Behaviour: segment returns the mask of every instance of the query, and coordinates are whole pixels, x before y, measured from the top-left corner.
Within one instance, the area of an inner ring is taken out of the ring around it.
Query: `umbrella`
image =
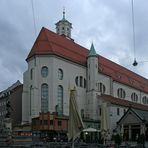
[[[77,103],[76,100],[76,89],[72,90],[70,92],[70,97],[69,112],[69,126],[68,130],[69,136],[69,140],[71,140],[71,138],[74,142],[74,140],[80,133],[84,127],[81,116],[80,116]]]
[[[107,103],[103,102],[102,104],[102,108],[101,121],[101,130],[103,131],[107,131],[108,129],[108,121],[107,114],[108,116],[107,111]]]
[[[86,128],[88,129],[84,129],[83,132],[100,132],[100,131],[94,128]]]
[[[107,138],[109,133],[108,132],[108,119],[107,115],[108,117],[107,107],[107,103],[103,102],[102,104],[102,108],[101,121],[101,128],[102,136],[104,140],[104,145],[105,143],[105,142]]]

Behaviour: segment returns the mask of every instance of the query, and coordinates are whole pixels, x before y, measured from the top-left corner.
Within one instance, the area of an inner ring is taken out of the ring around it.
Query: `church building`
[[[40,32],[26,60],[28,65],[28,69],[24,73],[23,97],[22,102],[22,124],[31,123],[32,119],[38,117],[40,113],[58,113],[58,116],[69,116],[69,106],[70,90],[75,88],[77,92],[77,96],[76,97],[80,114],[84,122],[86,127],[90,127],[107,130],[111,133],[119,129],[122,134],[126,131],[129,137],[129,139],[133,137],[137,134],[148,133],[148,80],[145,78],[121,66],[98,54],[96,52],[94,45],[91,45],[90,49],[87,49],[78,44],[72,39],[71,34],[72,25],[65,17],[65,12],[63,12],[63,18],[55,24],[56,26],[56,33],[49,30],[43,27]],[[129,115],[129,108],[133,108],[133,110],[139,110],[140,114],[143,110],[145,114],[145,120],[140,122],[135,116],[136,115],[132,111]],[[127,121],[129,120],[121,120],[126,118],[125,114],[131,116],[132,113],[135,120]],[[135,128],[137,133],[133,132]],[[141,126],[144,130],[141,130]]]

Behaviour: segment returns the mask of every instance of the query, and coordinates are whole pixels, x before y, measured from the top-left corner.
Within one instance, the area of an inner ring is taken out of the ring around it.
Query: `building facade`
[[[105,101],[106,105],[106,118],[107,122],[106,128],[111,132],[117,128],[117,123],[124,114],[130,105],[135,104],[141,104],[140,109],[148,111],[148,81],[141,76],[97,54],[95,50],[94,45],[92,43],[90,50],[89,50],[74,42],[74,41],[71,37],[72,24],[65,19],[65,11],[63,17],[56,25],[56,33],[53,32],[45,28],[42,28],[26,60],[28,64],[28,68],[24,74],[23,96],[22,103],[22,122],[23,124],[31,122],[33,117],[34,118],[38,117],[41,112],[47,113],[45,112],[56,112],[60,115],[69,115],[69,104],[70,90],[75,87],[77,91],[77,97],[76,95],[79,111],[84,121],[88,119],[93,122],[86,126],[91,126],[97,121],[101,121],[102,109],[102,105]],[[136,108],[138,106],[134,105],[132,106]],[[98,128],[102,128],[99,125]],[[122,104],[119,102],[124,102]]]
[[[5,90],[1,92],[0,93],[0,123],[5,122],[3,121],[7,118],[10,118],[12,124],[12,128],[17,125],[20,125],[22,120],[22,99],[23,85],[19,82],[21,81],[18,81],[11,86]]]

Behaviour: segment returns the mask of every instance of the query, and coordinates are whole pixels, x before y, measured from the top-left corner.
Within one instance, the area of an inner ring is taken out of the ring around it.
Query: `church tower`
[[[87,60],[87,84],[88,82],[87,89],[86,106],[86,116],[91,119],[98,119],[98,111],[96,110],[98,105],[98,100],[96,96],[97,96],[97,84],[98,68],[98,55],[96,53],[93,43],[92,43],[89,53]]]
[[[93,43],[92,43],[88,57],[87,61],[88,73],[87,72],[88,78],[88,85],[89,83],[88,87],[88,91],[96,90],[96,86],[97,88],[96,84],[96,80],[98,73],[98,58],[94,47]]]
[[[65,10],[63,10],[63,18],[55,24],[56,26],[56,33],[60,35],[64,35],[66,37],[71,38],[71,33],[72,25],[69,21],[65,19]]]

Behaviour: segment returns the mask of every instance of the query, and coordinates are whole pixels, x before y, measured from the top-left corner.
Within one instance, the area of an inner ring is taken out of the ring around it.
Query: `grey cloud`
[[[22,80],[23,72],[27,69],[27,65],[25,60],[40,30],[43,26],[50,29],[50,30],[55,31],[55,24],[58,20],[62,18],[62,13],[63,5],[66,9],[66,17],[69,21],[73,23],[72,36],[76,42],[89,49],[92,41],[93,41],[98,54],[100,54],[110,59],[119,63],[124,66],[129,65],[128,68],[144,76],[148,77],[148,71],[146,71],[147,63],[141,63],[136,67],[132,67],[133,57],[132,33],[131,10],[131,0],[81,0],[83,1],[76,0],[72,1],[64,0],[56,0],[52,1],[46,0],[33,0],[34,4],[35,17],[36,27],[36,34],[35,29],[31,4],[31,0],[1,0],[0,9],[0,52],[1,50],[0,59],[0,69],[1,67],[0,76],[0,90],[7,88],[10,85],[18,79]],[[147,29],[148,23],[147,15],[148,11],[148,2],[144,0],[139,1],[134,1],[135,19],[136,45],[136,52],[138,61],[147,60],[148,50],[147,51],[148,46],[147,42],[148,38],[148,33]]]

